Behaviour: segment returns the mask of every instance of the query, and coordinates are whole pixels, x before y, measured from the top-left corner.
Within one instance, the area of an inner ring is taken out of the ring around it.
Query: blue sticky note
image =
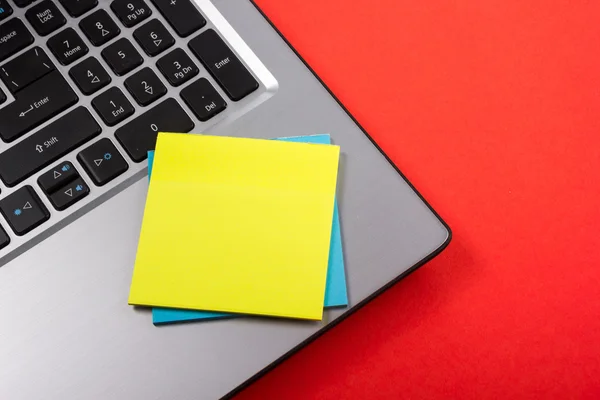
[[[324,303],[324,307],[348,306],[348,301],[347,288],[338,209],[337,200],[334,205],[334,210],[327,277]],[[162,324],[186,321],[201,320],[207,320],[236,317],[242,316],[240,314],[236,314],[202,311],[165,308],[154,307],[152,311],[154,324]],[[331,144],[330,135],[326,134],[279,138],[274,140],[283,140],[293,142],[297,142],[321,144]],[[150,180],[154,155],[154,151],[148,151],[148,174]]]

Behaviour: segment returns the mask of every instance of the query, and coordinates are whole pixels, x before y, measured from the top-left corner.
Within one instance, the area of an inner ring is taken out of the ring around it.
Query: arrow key
[[[70,162],[66,161],[59,164],[45,173],[38,178],[38,183],[44,192],[48,195],[54,192],[59,188],[78,177],[78,173]]]
[[[141,106],[147,106],[166,94],[167,89],[154,72],[150,68],[146,67],[125,80],[124,84],[127,89]]]
[[[89,194],[90,190],[84,181],[79,176],[78,178],[57,190],[54,194],[50,195],[49,198],[53,206],[60,211],[64,210],[83,198]]]
[[[31,186],[27,185],[19,189],[0,201],[0,211],[11,227],[17,236],[21,236],[27,233],[49,219],[50,215],[48,211],[39,198]]]
[[[97,186],[104,185],[123,173],[128,169],[128,164],[118,151],[112,142],[107,138],[103,138],[78,154],[77,158]]]
[[[164,51],[174,45],[175,41],[173,37],[159,20],[154,19],[134,31],[133,35],[135,39],[149,56],[156,56]]]

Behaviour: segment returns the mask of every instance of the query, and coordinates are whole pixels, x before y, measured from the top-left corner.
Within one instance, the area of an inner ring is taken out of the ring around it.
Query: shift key
[[[0,154],[0,178],[7,186],[12,187],[82,144],[100,134],[101,128],[85,107],[78,107],[45,127],[6,150]]]
[[[79,99],[66,81],[58,71],[53,71],[16,94],[16,100],[12,103],[0,110],[0,137],[6,142],[11,142],[76,103]]]

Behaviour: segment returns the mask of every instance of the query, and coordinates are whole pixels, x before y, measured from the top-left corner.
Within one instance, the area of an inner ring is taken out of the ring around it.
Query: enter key
[[[53,71],[16,94],[16,100],[0,110],[0,137],[6,142],[10,142],[14,140],[43,123],[74,104],[79,100],[77,96],[66,81],[58,71]]]

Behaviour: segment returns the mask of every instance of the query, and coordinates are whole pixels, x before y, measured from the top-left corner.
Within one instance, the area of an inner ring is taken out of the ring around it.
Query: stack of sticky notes
[[[321,320],[324,307],[345,306],[348,302],[336,193],[340,147],[331,144],[329,134],[283,138],[276,140],[168,133],[159,133],[155,151],[149,153],[149,185],[129,295],[129,304],[152,307],[154,324],[254,315]]]

